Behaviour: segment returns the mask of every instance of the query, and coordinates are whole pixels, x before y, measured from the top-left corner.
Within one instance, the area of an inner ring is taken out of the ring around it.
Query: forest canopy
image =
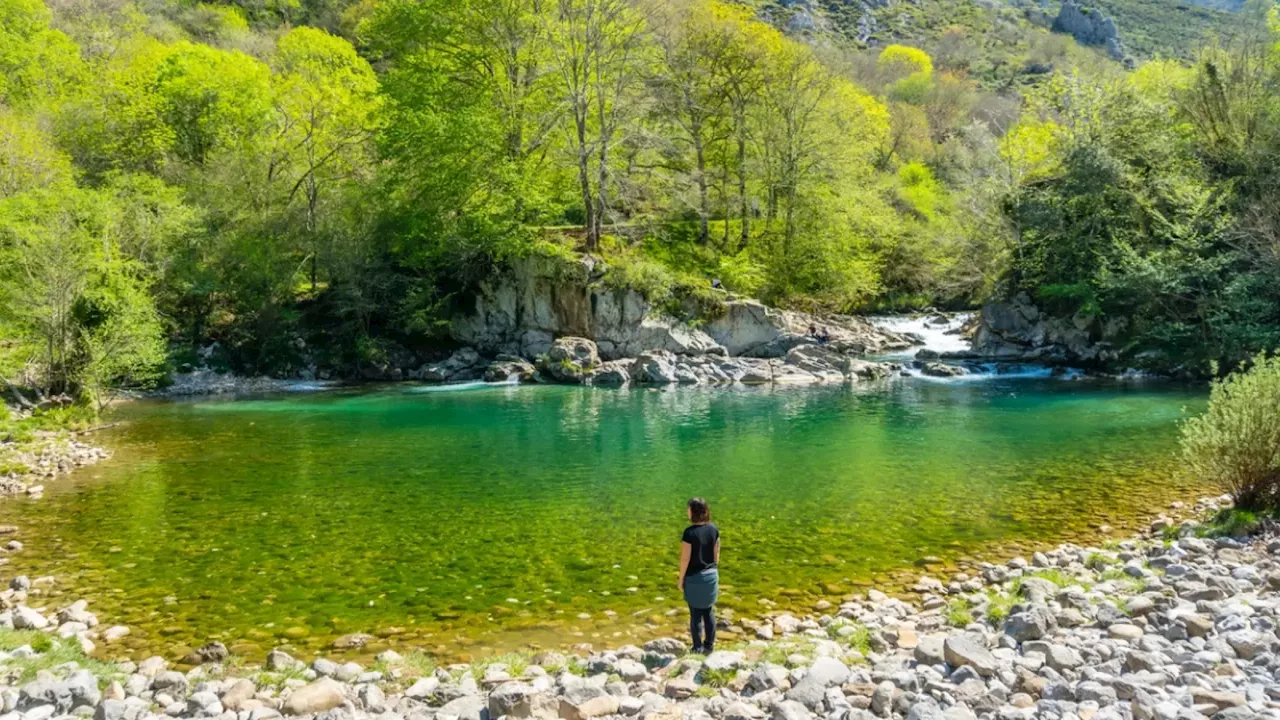
[[[1026,291],[1049,312],[1121,323],[1127,356],[1155,368],[1202,372],[1280,345],[1280,217],[1275,170],[1280,138],[1280,27],[1273,4],[1254,0],[1191,64],[1157,59],[1130,70],[1044,30],[1026,26],[1023,80],[996,86],[970,74],[979,40],[943,35],[927,49],[904,43],[864,48],[785,33],[745,6],[713,0],[249,0],[218,4],[150,0],[0,0],[0,381],[100,397],[114,387],[153,383],[216,343],[218,362],[242,372],[357,374],[391,354],[436,344],[455,302],[510,259],[532,253],[603,255],[619,283],[652,295],[720,280],[727,289],[781,305],[844,312],[974,306],[988,299]]]

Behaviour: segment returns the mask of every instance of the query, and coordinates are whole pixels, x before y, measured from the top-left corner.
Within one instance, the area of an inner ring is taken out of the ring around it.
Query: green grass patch
[[[414,650],[404,655],[398,665],[414,674],[421,676],[431,675],[437,669],[437,664],[432,656],[420,650]]]
[[[719,670],[703,667],[700,671],[701,680],[703,685],[714,688],[727,687],[733,680],[736,677],[737,671],[733,669],[721,669]]]
[[[1232,507],[1220,510],[1196,530],[1196,536],[1208,538],[1227,537],[1243,537],[1253,535],[1260,531],[1264,520],[1273,515],[1265,512],[1256,512]]]
[[[854,623],[854,632],[844,637],[844,640],[848,643],[850,647],[865,655],[871,652],[870,630],[864,625],[860,623]]]
[[[1085,566],[1095,570],[1102,570],[1119,562],[1117,558],[1112,558],[1102,553],[1094,552],[1086,556]]]
[[[259,688],[272,688],[276,690],[282,689],[288,680],[295,679],[303,680],[307,669],[305,665],[300,663],[291,668],[279,672],[260,670],[248,676]]]
[[[997,626],[1007,618],[1012,608],[1018,601],[1018,596],[1016,592],[1000,593],[994,590],[988,590],[988,601],[985,612],[986,619]]]
[[[961,597],[950,602],[945,609],[944,616],[948,624],[954,627],[962,628],[974,621],[971,604]]]
[[[1050,582],[1059,587],[1066,587],[1078,583],[1075,579],[1060,570],[1053,568],[1036,570],[1031,573],[1024,573],[1023,578],[1038,578]]]
[[[774,642],[765,647],[759,658],[759,662],[764,662],[785,667],[792,667],[787,658],[792,654],[811,655],[813,648],[813,642],[798,642],[792,640],[780,642]],[[869,647],[869,632],[866,636]]]
[[[45,652],[51,649],[54,644],[54,639],[51,635],[42,632],[26,630],[2,630],[0,634],[0,650],[11,651],[24,646],[29,646],[38,652]]]
[[[29,645],[40,654],[23,658],[12,658],[4,664],[17,674],[18,683],[30,682],[40,671],[71,663],[92,671],[103,683],[123,677],[116,665],[89,657],[76,644],[58,639],[48,634],[38,632],[1,630],[0,635],[0,648],[6,651]]]
[[[529,657],[523,653],[512,652],[483,658],[472,663],[470,669],[473,676],[478,680],[483,678],[486,670],[491,666],[497,664],[505,665],[508,674],[514,677],[520,677],[531,663]]]

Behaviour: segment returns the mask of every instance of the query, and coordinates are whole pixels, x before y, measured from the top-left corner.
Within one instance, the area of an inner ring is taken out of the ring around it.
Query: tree
[[[280,181],[287,190],[286,205],[291,205],[300,197],[304,208],[304,246],[309,261],[311,289],[315,292],[321,247],[320,208],[323,189],[352,179],[369,167],[369,141],[375,128],[377,82],[372,69],[347,42],[320,30],[303,27],[291,31],[279,40],[274,61],[275,134],[268,171],[269,180]]]
[[[28,190],[66,183],[72,179],[72,168],[70,159],[56,147],[51,138],[37,127],[34,122],[0,106],[0,200]]]
[[[597,250],[606,213],[611,209],[609,198],[611,152],[621,140],[619,133],[623,118],[635,111],[632,95],[636,88],[644,43],[644,18],[625,0],[558,0],[555,19],[550,28],[552,53],[568,115],[564,126],[574,158],[585,216],[587,251]]]
[[[749,11],[711,0],[657,5],[652,25],[662,59],[652,81],[657,97],[656,111],[662,118],[672,120],[692,154],[691,177],[696,187],[699,224],[698,241],[705,245],[709,238],[711,173],[709,167],[713,156],[722,158],[725,179],[736,168],[739,219],[742,224],[740,247],[744,247],[749,233],[747,179],[748,113],[752,103],[757,102],[764,54],[780,40],[757,30],[766,27],[751,19]],[[736,146],[736,152],[721,146],[730,139]]]
[[[0,254],[4,262],[0,277],[0,324],[15,331],[17,345],[8,349],[11,364],[23,364],[45,392],[87,392],[98,397],[109,385],[146,379],[163,360],[163,344],[160,324],[147,288],[144,268],[119,253],[113,242],[110,201],[97,193],[65,186],[31,191],[0,201]]]
[[[0,0],[0,101],[13,107],[23,107],[46,99],[63,97],[84,79],[84,66],[80,59],[78,47],[64,34],[50,28],[50,11],[38,0]]]
[[[180,42],[170,47],[156,69],[155,92],[160,101],[158,110],[165,125],[172,134],[171,150],[176,159],[199,166],[204,164],[219,152],[239,152],[243,157],[271,121],[271,103],[270,72],[266,65],[241,52],[220,50],[187,42]]]

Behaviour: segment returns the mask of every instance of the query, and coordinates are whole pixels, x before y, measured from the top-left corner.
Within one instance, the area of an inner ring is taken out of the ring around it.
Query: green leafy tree
[[[370,166],[370,143],[378,107],[377,82],[372,69],[347,41],[314,28],[296,28],[278,41],[274,64],[276,128],[268,173],[273,180],[278,179],[287,190],[286,205],[301,204],[303,208],[303,246],[310,268],[309,276],[312,292],[316,289],[319,258],[331,244],[324,241],[321,215],[322,199],[327,190],[340,193],[345,185],[356,183]]]

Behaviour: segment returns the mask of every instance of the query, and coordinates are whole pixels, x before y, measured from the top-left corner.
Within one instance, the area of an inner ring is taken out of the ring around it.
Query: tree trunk
[[[739,130],[737,134],[737,200],[742,221],[742,226],[737,243],[739,251],[746,250],[746,246],[751,236],[751,225],[750,210],[746,201],[746,139]]]
[[[693,142],[695,151],[696,167],[696,178],[699,194],[699,243],[704,246],[708,245],[709,237],[709,193],[706,172],[705,154],[700,134],[700,128],[693,133]]]
[[[589,156],[586,141],[586,125],[584,116],[580,115],[575,119],[578,144],[578,171],[585,216],[584,223],[586,232],[585,247],[587,251],[595,251],[598,246],[599,236],[595,218],[593,194],[590,183]]]

